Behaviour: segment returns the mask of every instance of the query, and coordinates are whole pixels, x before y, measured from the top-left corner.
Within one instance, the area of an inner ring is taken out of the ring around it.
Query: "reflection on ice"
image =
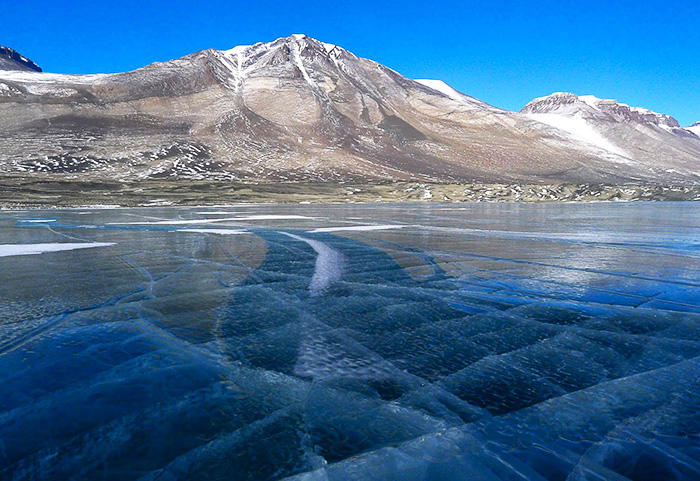
[[[107,249],[82,249],[38,256],[0,256],[0,479],[296,480],[700,480],[700,213],[684,204],[595,205],[482,206],[240,206],[216,220],[200,209],[117,209],[106,211],[51,211],[53,223],[31,222],[41,215],[7,212],[0,218],[0,246],[111,246]]]

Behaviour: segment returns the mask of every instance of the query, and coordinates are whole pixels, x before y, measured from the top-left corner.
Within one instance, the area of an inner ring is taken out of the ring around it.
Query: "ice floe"
[[[90,243],[53,243],[31,244],[0,244],[0,257],[27,255],[35,255],[49,252],[53,252],[102,247],[114,245],[114,243],[94,242]]]
[[[374,231],[381,230],[400,229],[406,227],[403,225],[398,225],[388,224],[386,225],[362,225],[350,226],[330,227],[318,228],[308,231],[314,233],[327,233],[347,231]]]

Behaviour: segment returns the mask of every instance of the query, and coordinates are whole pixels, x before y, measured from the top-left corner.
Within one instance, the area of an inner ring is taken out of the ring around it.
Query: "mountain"
[[[41,68],[33,62],[20,54],[16,51],[7,47],[0,46],[0,70],[14,70],[27,71],[42,72]]]
[[[644,108],[632,107],[614,100],[600,99],[590,95],[580,96],[570,93],[556,93],[549,96],[535,99],[520,110],[530,118],[558,128],[567,133],[570,138],[598,148],[603,153],[611,158],[626,159],[631,162],[640,163],[669,172],[684,172],[691,178],[697,175],[697,167],[700,156],[700,138],[691,131],[681,127],[676,119],[668,115],[656,113]]]
[[[536,100],[519,113],[499,109],[461,93],[437,80],[411,80],[376,62],[358,57],[339,47],[299,34],[269,42],[223,50],[207,50],[121,74],[67,75],[20,71],[0,71],[0,173],[48,178],[111,179],[225,179],[249,181],[361,181],[408,180],[446,182],[623,183],[628,182],[679,183],[700,180],[700,139],[680,127],[669,117],[598,100],[588,102],[570,94]],[[571,121],[587,126],[597,137],[574,135],[568,126]]]

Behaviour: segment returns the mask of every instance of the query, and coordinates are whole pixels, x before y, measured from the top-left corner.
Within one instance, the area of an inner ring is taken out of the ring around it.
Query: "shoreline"
[[[467,202],[543,203],[550,202],[582,203],[597,202],[670,201],[700,201],[700,184],[679,185],[605,184],[466,183],[434,183],[403,181],[397,182],[363,183],[356,182],[340,183],[323,182],[305,183],[242,182],[185,180],[127,182],[94,180],[88,181],[0,176],[0,210],[33,209],[149,207],[205,206],[270,203],[291,204],[324,203],[358,204],[416,202],[462,203]]]

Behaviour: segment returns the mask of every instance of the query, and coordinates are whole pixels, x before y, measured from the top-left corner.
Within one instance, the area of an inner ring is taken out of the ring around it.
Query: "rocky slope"
[[[62,75],[4,69],[0,73],[0,174],[55,178],[130,180],[194,179],[260,181],[372,181],[385,180],[433,182],[574,183],[683,183],[700,181],[700,139],[668,118],[603,103],[596,107],[575,99],[533,102],[520,113],[502,110],[463,94],[438,81],[413,81],[371,60],[360,58],[341,48],[301,35],[224,51],[207,50],[126,73],[103,75]],[[546,116],[583,119],[587,125],[593,122],[606,143],[583,140]]]

